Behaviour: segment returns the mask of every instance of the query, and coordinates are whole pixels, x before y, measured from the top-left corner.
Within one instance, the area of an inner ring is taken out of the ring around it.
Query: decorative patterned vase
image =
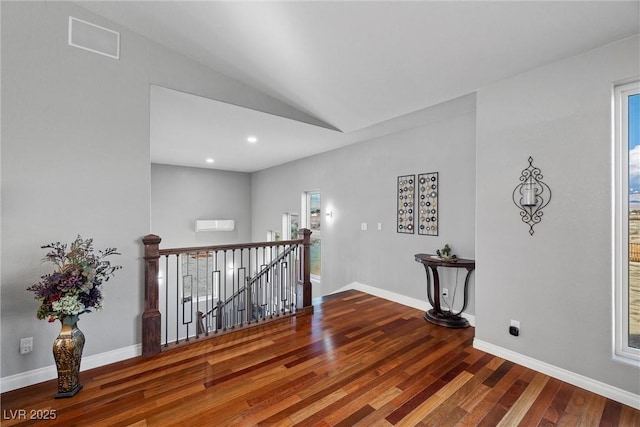
[[[84,334],[77,327],[78,315],[74,316],[68,316],[61,319],[62,327],[59,335],[54,342],[53,347],[53,353],[56,364],[58,375],[58,392],[54,398],[59,398],[72,397],[84,387],[80,384],[79,375],[82,353],[85,341]]]

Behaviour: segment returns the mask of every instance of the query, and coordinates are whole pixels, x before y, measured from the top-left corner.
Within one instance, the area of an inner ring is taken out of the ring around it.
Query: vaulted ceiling
[[[208,1],[116,2],[84,2],[80,5],[286,103],[341,131],[329,131],[309,125],[284,123],[282,118],[273,117],[261,125],[276,133],[281,125],[288,136],[304,143],[299,153],[291,153],[291,147],[271,147],[270,152],[289,149],[290,160],[359,141],[365,129],[383,129],[381,125],[432,106],[470,93],[505,78],[640,33],[640,2],[592,1],[495,1],[338,1],[232,2]],[[232,170],[253,171],[284,162],[280,156],[268,161],[251,163],[249,159],[231,158],[211,166]],[[248,125],[259,122],[254,113],[234,106],[228,114],[237,114],[239,131],[261,133]],[[214,154],[194,153],[194,159],[172,162],[204,167],[203,158]],[[161,124],[166,127],[158,135],[180,132],[179,123],[164,119]],[[156,105],[164,118],[179,114],[169,103]],[[160,150],[168,141],[152,141],[152,153]],[[223,141],[229,135],[206,135],[208,141]],[[208,146],[209,153],[220,149],[214,146]],[[194,100],[193,108],[204,100]],[[261,138],[258,144],[269,142]]]

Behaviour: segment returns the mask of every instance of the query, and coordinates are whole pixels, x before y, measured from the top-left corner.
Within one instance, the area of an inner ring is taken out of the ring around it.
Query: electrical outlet
[[[33,337],[29,337],[25,338],[21,338],[20,341],[20,349],[19,347],[20,354],[25,354],[29,353],[33,351]]]
[[[448,295],[448,290],[447,288],[443,288],[442,291],[442,295],[443,297],[447,297]]]
[[[511,320],[510,322],[509,333],[513,336],[519,336],[520,322],[516,320]]]

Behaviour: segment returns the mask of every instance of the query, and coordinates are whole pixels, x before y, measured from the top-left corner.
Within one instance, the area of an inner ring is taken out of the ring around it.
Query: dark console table
[[[465,328],[469,326],[468,321],[460,315],[466,308],[468,300],[468,287],[470,276],[475,267],[475,260],[466,259],[446,260],[435,255],[429,254],[415,254],[415,260],[423,265],[425,269],[427,278],[427,294],[429,301],[433,308],[426,312],[424,317],[428,321],[441,326],[452,328]],[[450,268],[461,268],[467,270],[464,286],[464,297],[462,309],[458,313],[448,310],[442,310],[440,300],[441,292],[437,267]],[[433,277],[433,296],[431,289],[431,274]]]

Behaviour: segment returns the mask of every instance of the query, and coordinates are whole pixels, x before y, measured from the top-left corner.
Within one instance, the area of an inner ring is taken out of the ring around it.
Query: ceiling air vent
[[[119,59],[120,41],[120,33],[82,20],[69,16],[69,36],[68,41],[69,45],[113,58]]]

